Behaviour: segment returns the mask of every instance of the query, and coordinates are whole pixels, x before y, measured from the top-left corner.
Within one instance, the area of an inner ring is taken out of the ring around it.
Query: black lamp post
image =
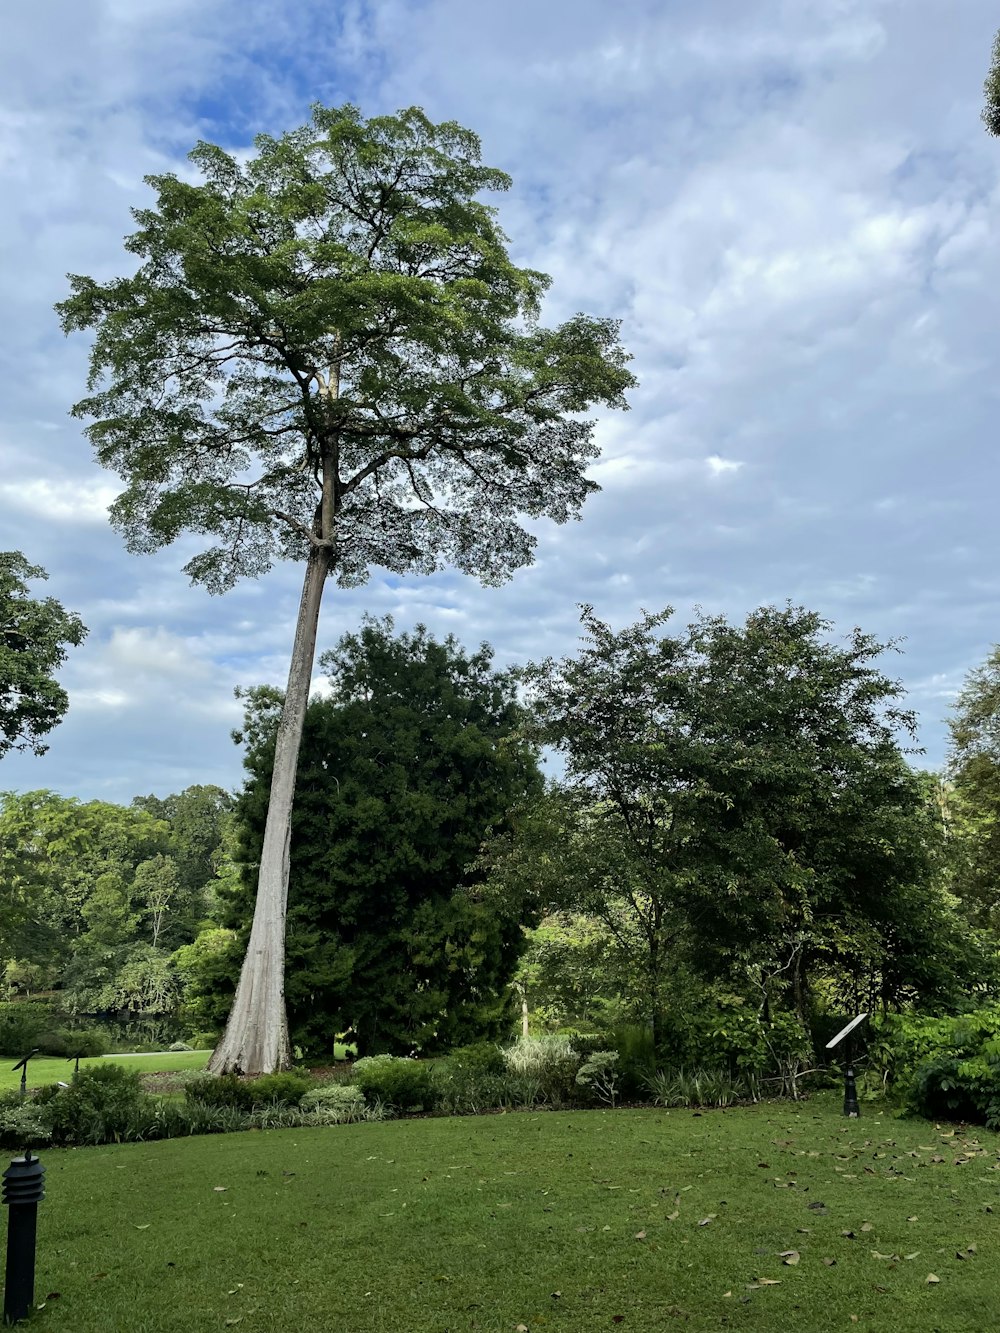
[[[3,1175],[2,1202],[9,1207],[3,1316],[5,1324],[13,1324],[28,1316],[34,1301],[37,1206],[44,1197],[44,1166],[27,1149],[22,1157],[14,1158]]]
[[[852,1054],[852,1043],[849,1039],[845,1051],[845,1076],[844,1115],[851,1118],[856,1118],[860,1116]],[[868,1015],[867,1011],[858,1015],[827,1043],[826,1050],[834,1049],[842,1041],[850,1038],[854,1031]]]

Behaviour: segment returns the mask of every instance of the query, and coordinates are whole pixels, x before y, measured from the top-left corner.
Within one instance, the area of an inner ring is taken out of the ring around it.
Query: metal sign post
[[[27,1084],[26,1079],[28,1062],[34,1055],[38,1053],[40,1048],[33,1048],[22,1060],[12,1067],[13,1073],[21,1068],[20,1093],[21,1101],[25,1100],[27,1092]]]
[[[848,1042],[845,1057],[845,1082],[844,1115],[853,1118],[858,1118],[860,1114],[852,1056],[852,1043]],[[826,1044],[826,1049],[831,1050],[838,1046],[842,1041],[850,1037],[853,1032],[869,1016],[867,1011],[858,1015],[852,1020]]]

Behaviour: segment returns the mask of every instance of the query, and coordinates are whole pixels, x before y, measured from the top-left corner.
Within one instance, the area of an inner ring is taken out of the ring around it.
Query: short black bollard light
[[[23,1156],[12,1159],[9,1168],[3,1173],[2,1202],[9,1207],[3,1316],[5,1324],[13,1324],[27,1317],[34,1302],[37,1206],[44,1197],[44,1168],[38,1158],[27,1148]]]
[[[859,1118],[860,1114],[850,1041],[847,1048],[845,1076],[844,1115],[851,1118]],[[830,1050],[836,1047],[840,1042],[849,1037],[868,1015],[867,1011],[858,1015],[827,1043],[826,1049]]]

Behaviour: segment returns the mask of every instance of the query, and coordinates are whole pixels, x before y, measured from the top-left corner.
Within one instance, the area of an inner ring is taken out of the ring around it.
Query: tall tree
[[[985,102],[982,117],[988,132],[995,136],[1000,136],[1000,31],[998,31],[994,40],[991,63],[984,88]]]
[[[993,649],[984,664],[970,672],[955,703],[949,723],[950,735],[948,770],[951,786],[954,845],[954,887],[975,923],[1000,928],[1000,645]]]
[[[343,586],[362,584],[372,563],[397,573],[430,572],[447,563],[496,584],[530,561],[534,542],[520,515],[567,520],[595,487],[584,470],[597,451],[584,413],[597,403],[623,409],[632,379],[614,320],[577,315],[553,331],[536,324],[547,277],[512,264],[493,210],[476,196],[511,184],[505,173],[480,165],[479,139],[455,123],[432,124],[418,108],[365,121],[355,107],[315,108],[311,124],[277,138],[258,136],[255,156],[245,161],[203,142],[190,154],[203,182],[149,176],[157,206],[134,212],[139,228],[125,244],[141,262],[135,275],[105,283],[74,275],[71,295],[59,308],[65,330],[95,329],[89,395],[77,405],[101,461],[127,482],[111,513],[132,551],[151,551],[192,530],[214,542],[185,566],[191,577],[218,592],[286,557],[304,564],[304,583],[276,747],[253,925],[228,1027],[209,1064],[213,1070],[270,1071],[290,1062],[283,962],[291,809],[323,587],[329,573]]]
[[[566,781],[543,808],[522,819],[517,836],[491,850],[494,884],[515,904],[519,882],[546,908],[576,909],[600,918],[641,970],[654,1029],[662,988],[676,957],[695,961],[704,975],[730,975],[770,961],[785,979],[800,1016],[808,1009],[810,977],[833,963],[868,982],[875,959],[875,999],[891,1001],[916,988],[931,996],[948,980],[921,963],[921,953],[935,953],[919,920],[935,919],[941,957],[954,945],[968,976],[977,958],[961,955],[962,924],[937,892],[921,783],[905,763],[896,735],[912,730],[913,717],[898,704],[902,689],[876,665],[886,646],[855,629],[843,647],[826,640],[830,626],[814,613],[788,607],[760,609],[737,627],[718,617],[701,617],[676,637],[663,632],[667,611],[616,633],[585,609],[586,646],[574,657],[537,663],[523,671],[536,720],[529,734],[565,755]],[[857,957],[860,927],[870,932],[879,947]]]
[[[309,1053],[330,1055],[334,1034],[352,1028],[361,1053],[443,1049],[475,1039],[503,1035],[511,1021],[510,981],[523,943],[520,927],[475,898],[476,878],[467,871],[489,829],[504,829],[509,810],[542,790],[534,750],[512,735],[521,717],[511,673],[494,670],[489,646],[467,654],[451,636],[438,642],[422,627],[396,635],[388,618],[368,621],[320,659],[329,674],[330,694],[309,704],[301,752],[292,832],[287,951],[289,1015],[293,1040]],[[276,699],[271,691],[249,701],[247,766],[250,777],[237,812],[248,833],[247,863],[256,860],[264,833],[267,795],[273,758]],[[245,893],[232,904],[227,925],[246,920]]]
[[[11,749],[30,749],[37,755],[48,749],[42,740],[62,718],[68,706],[68,696],[53,675],[65,659],[67,645],[80,646],[88,631],[76,613],[67,612],[55,598],[34,599],[29,593],[29,581],[47,579],[44,569],[30,565],[21,553],[14,551],[0,551],[0,758]]]

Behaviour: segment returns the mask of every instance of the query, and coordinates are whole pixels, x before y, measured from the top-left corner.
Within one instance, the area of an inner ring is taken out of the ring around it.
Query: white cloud
[[[723,458],[717,455],[709,455],[705,461],[711,475],[715,476],[740,470],[744,465],[742,461]]]
[[[435,119],[455,118],[481,133],[485,159],[512,171],[515,189],[498,202],[518,261],[553,273],[547,320],[583,310],[620,315],[640,382],[630,414],[600,423],[599,495],[589,500],[582,524],[538,525],[538,564],[496,591],[451,574],[328,592],[320,635],[325,647],[368,610],[495,645],[500,663],[573,647],[581,600],[621,624],[647,606],[696,604],[739,617],[764,600],[792,598],[880,635],[906,634],[908,655],[897,662],[926,706],[933,758],[942,752],[941,711],[929,681],[967,671],[1000,618],[1000,548],[993,509],[997,489],[995,292],[1000,288],[1000,145],[983,134],[977,111],[997,14],[987,0],[942,7],[936,0],[707,0],[685,7],[652,0],[510,0],[501,7],[450,0],[148,0],[52,0],[44,7],[10,9],[0,56],[0,303],[0,532],[51,573],[49,591],[84,614],[92,634],[66,667],[74,705],[46,760],[6,759],[3,783],[118,793],[240,776],[229,738],[233,684],[284,680],[298,593],[298,571],[283,568],[218,600],[186,585],[183,550],[131,558],[103,519],[119,484],[97,467],[67,407],[84,392],[86,340],[61,338],[50,305],[66,293],[66,270],[108,277],[129,267],[121,242],[150,171],[188,171],[182,154],[202,134],[244,150],[256,129],[277,131],[303,121],[314,96],[377,113],[420,102]]]
[[[0,502],[5,500],[13,507],[44,520],[63,523],[92,522],[106,522],[108,508],[120,492],[121,488],[100,480],[75,481],[68,479],[54,481],[43,478],[33,478],[14,483],[0,483]]]

